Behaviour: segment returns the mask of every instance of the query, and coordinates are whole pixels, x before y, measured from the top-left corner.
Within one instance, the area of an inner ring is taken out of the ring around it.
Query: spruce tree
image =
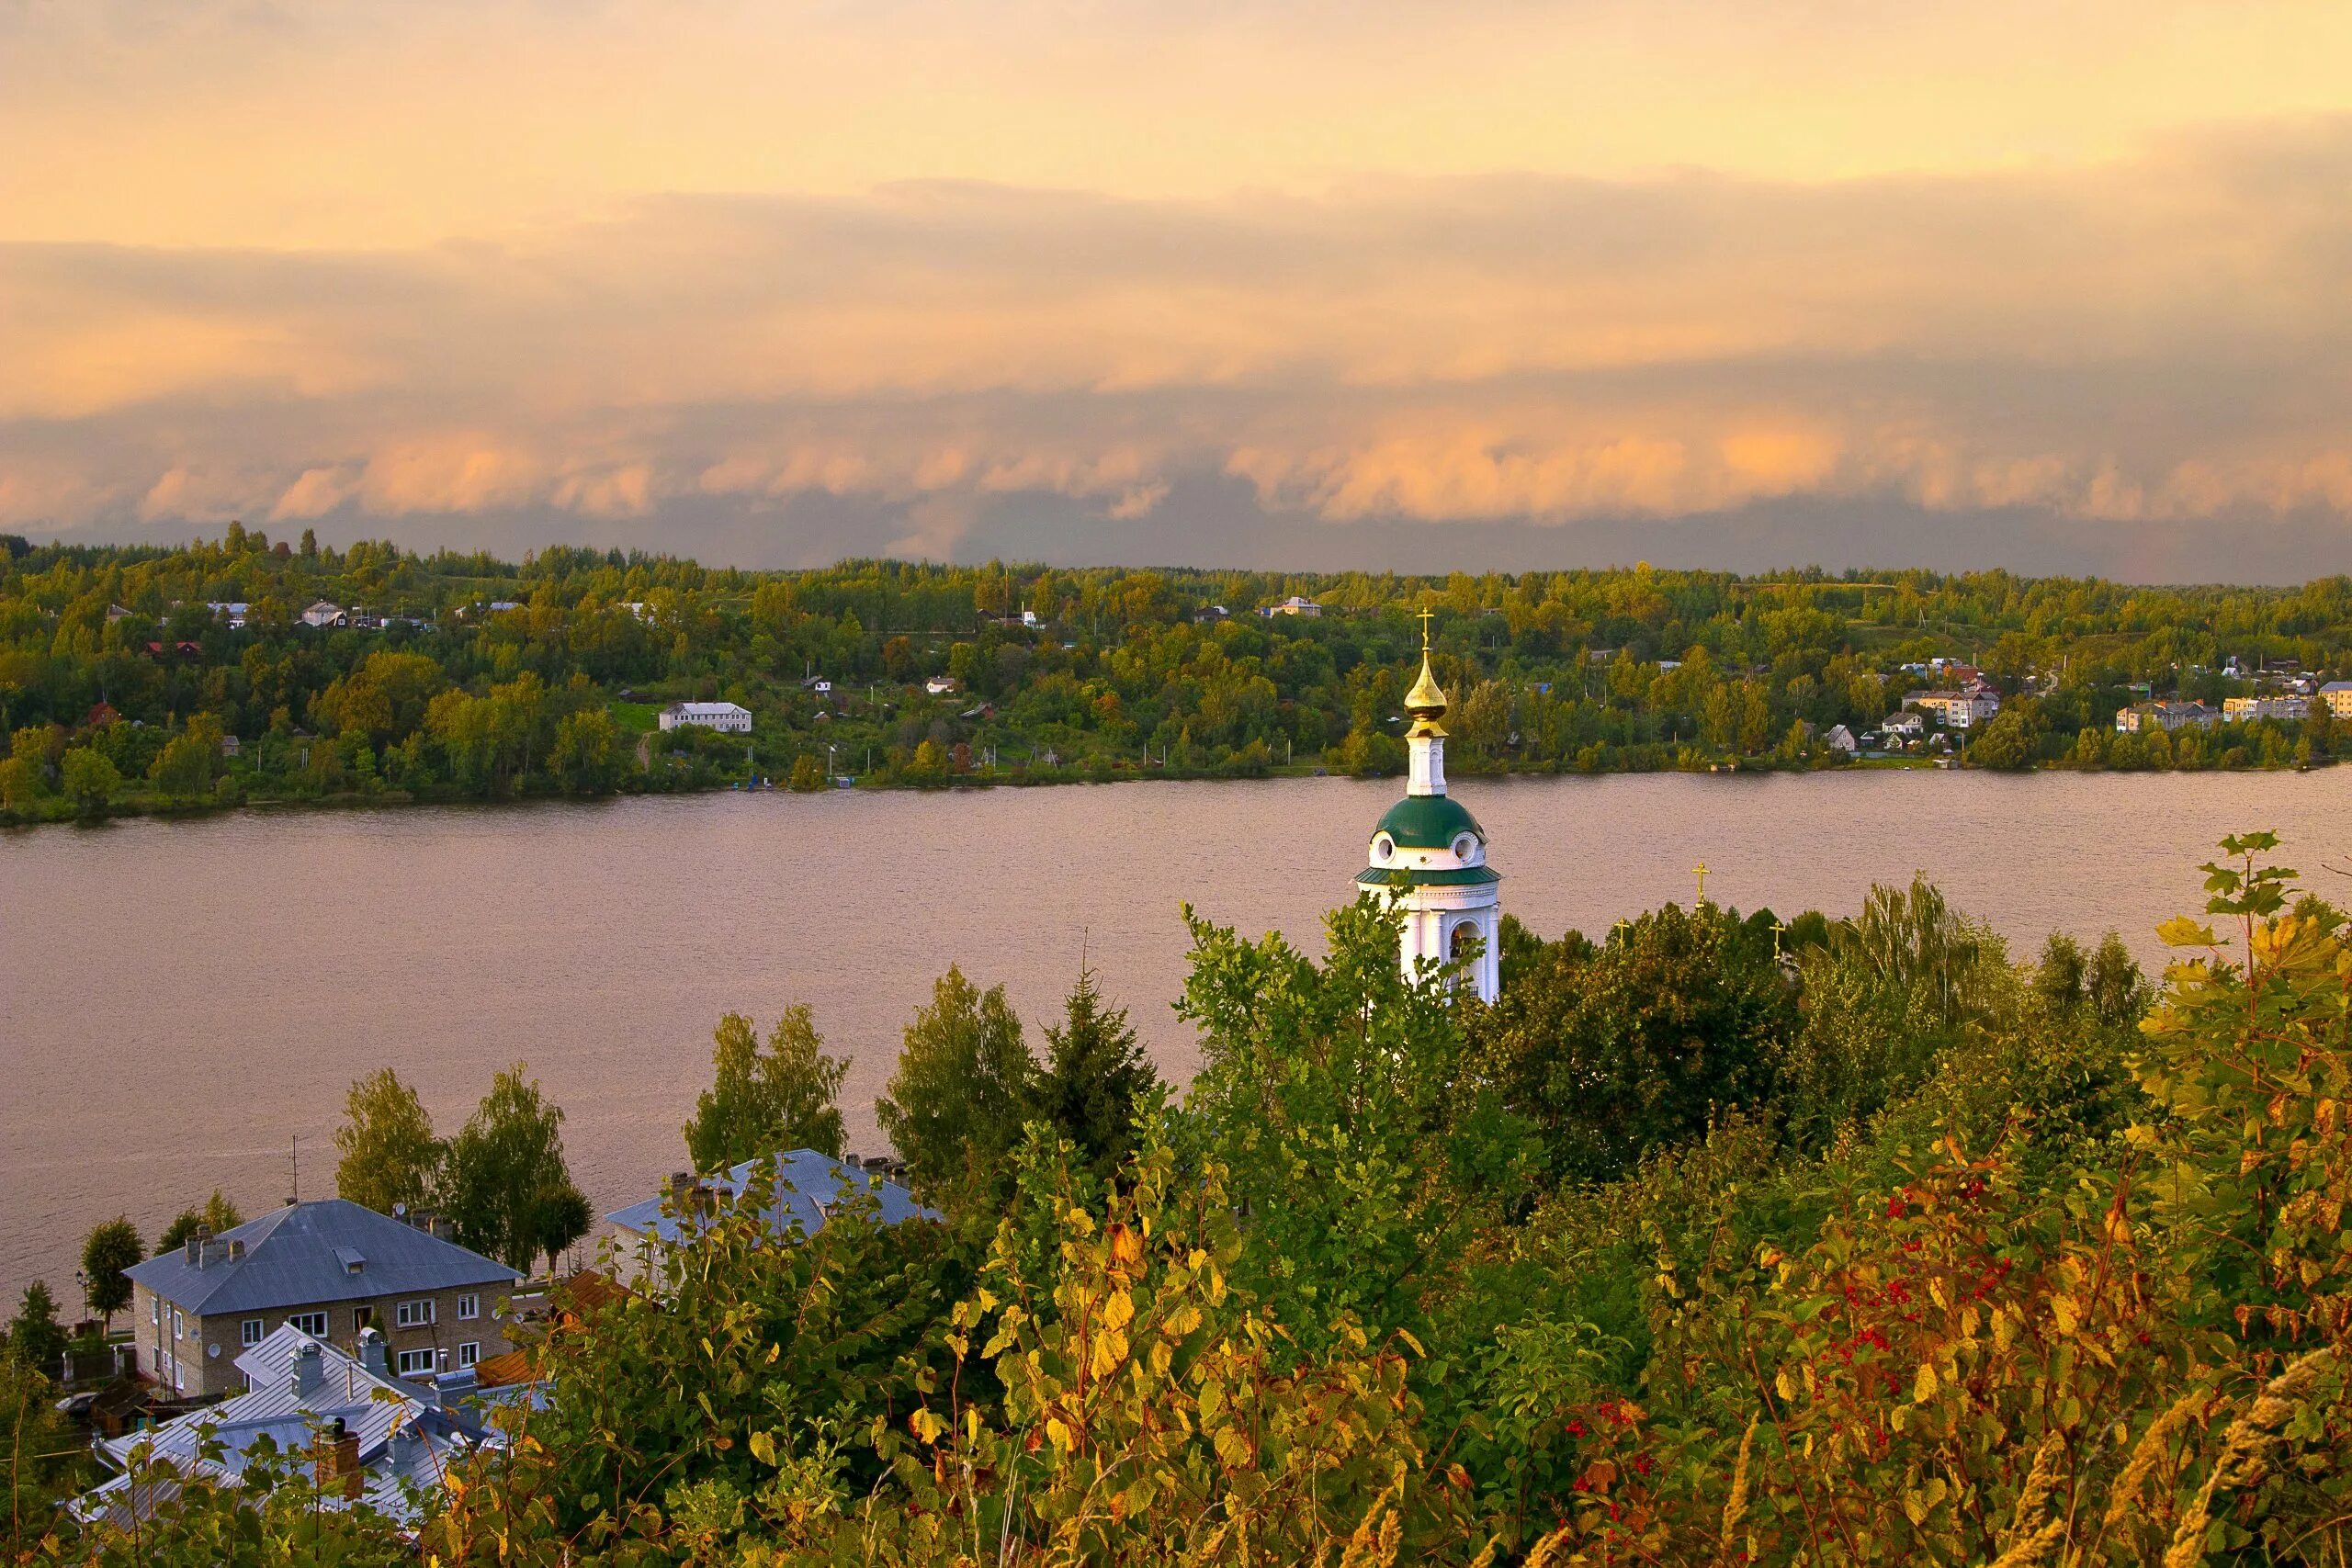
[[[1089,1167],[1104,1179],[1114,1176],[1133,1147],[1133,1124],[1138,1110],[1156,1096],[1160,1087],[1154,1069],[1142,1049],[1125,1010],[1106,1006],[1091,966],[1082,964],[1075,987],[1067,998],[1065,1021],[1059,1027],[1047,1025],[1046,1062],[1035,1081],[1031,1100],[1034,1117],[1048,1122],[1076,1147]]]

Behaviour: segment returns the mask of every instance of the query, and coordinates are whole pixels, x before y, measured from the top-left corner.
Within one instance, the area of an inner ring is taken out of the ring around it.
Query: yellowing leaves
[[[1940,1387],[1939,1377],[1932,1363],[1922,1361],[1915,1376],[1912,1395],[1915,1404],[1926,1404],[1935,1397]]]

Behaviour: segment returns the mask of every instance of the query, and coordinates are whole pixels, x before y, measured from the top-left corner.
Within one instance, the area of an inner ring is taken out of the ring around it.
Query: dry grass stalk
[[[1749,1495],[1748,1467],[1759,1417],[1753,1415],[1742,1438],[1730,1491],[1722,1517],[1719,1547],[1725,1561],[1734,1557],[1736,1529],[1745,1517]]]
[[[2101,1527],[2102,1533],[2111,1532],[2122,1526],[2135,1506],[2149,1476],[2165,1454],[2175,1435],[2184,1427],[2189,1417],[2211,1395],[2201,1387],[2184,1395],[2152,1424],[2135,1448],[2113,1486]]]
[[[2238,1489],[2260,1477],[2263,1457],[2278,1431],[2338,1352],[2335,1346],[2326,1346],[2299,1358],[2267,1384],[2254,1404],[2232,1423],[2225,1432],[2222,1450],[2176,1531],[2164,1561],[2164,1568],[2196,1568],[2205,1558],[2205,1538],[2211,1522],[2211,1504],[2217,1494]]]

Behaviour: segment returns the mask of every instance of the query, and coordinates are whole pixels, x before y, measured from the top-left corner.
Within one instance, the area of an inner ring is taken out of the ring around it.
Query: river
[[[1154,784],[923,794],[727,795],[501,807],[267,812],[0,832],[0,1287],[9,1306],[30,1278],[45,1275],[72,1315],[80,1237],[98,1220],[126,1213],[146,1235],[218,1185],[253,1216],[296,1188],[310,1197],[333,1191],[333,1134],[350,1081],[386,1063],[417,1086],[442,1132],[456,1130],[499,1066],[524,1059],[561,1106],[573,1171],[601,1212],[649,1194],[684,1154],[679,1131],[707,1078],[711,1027],[730,1009],[770,1021],[786,1002],[808,1001],[831,1049],[853,1060],[843,1094],[854,1149],[877,1148],[870,1104],[890,1074],[901,1026],[951,961],[984,985],[1002,982],[1035,1033],[1088,954],[1170,1077],[1189,1075],[1196,1048],[1169,1007],[1182,984],[1185,900],[1216,920],[1313,938],[1321,911],[1348,897],[1370,829],[1397,784],[1335,780]],[[2114,928],[2152,962],[2155,922],[2201,905],[2197,866],[2224,832],[2271,826],[2287,836],[2287,861],[2340,897],[2320,863],[2345,864],[2352,773],[2001,776],[1943,773],[1457,780],[1455,792],[1488,829],[1507,908],[1544,933],[1604,931],[1616,919],[1691,893],[1702,859],[1711,897],[1743,908],[1853,910],[1871,886],[1925,872],[2025,952],[2056,928],[2091,938]]]

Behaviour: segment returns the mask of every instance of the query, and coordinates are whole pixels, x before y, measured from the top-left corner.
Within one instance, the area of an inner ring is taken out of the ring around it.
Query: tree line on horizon
[[[2147,587],[1995,572],[1774,575],[1633,569],[1428,577],[857,561],[797,572],[717,569],[640,553],[551,547],[517,562],[361,540],[338,550],[305,531],[298,546],[233,525],[223,538],[175,547],[0,545],[0,814],[16,820],[263,799],[427,799],[702,789],[757,776],[812,790],[843,775],[882,784],[1255,775],[1309,767],[1367,774],[1402,770],[1400,696],[1419,654],[1415,610],[1435,607],[1438,674],[1453,697],[1451,764],[1462,773],[1827,765],[1822,732],[1874,726],[1916,680],[1901,667],[1941,656],[1972,661],[2014,691],[2031,675],[2048,687],[2013,700],[1973,750],[1990,766],[2278,767],[2328,761],[2336,746],[2331,717],[2263,721],[2211,736],[2115,736],[2111,719],[2144,688],[2218,700],[2239,687],[2220,671],[2225,656],[2294,660],[2312,672],[2352,670],[2352,577],[2323,577],[2299,588]],[[738,701],[755,716],[752,737],[653,729],[655,707],[682,699]],[[300,615],[317,599],[392,618],[382,628],[310,628]],[[1256,615],[1292,593],[1318,601],[1317,617]],[[239,628],[209,605],[247,604]]]
[[[2274,836],[2253,833],[2206,865],[2207,913],[2160,929],[2177,961],[2153,987],[2118,942],[2054,937],[2027,959],[1925,883],[1879,888],[1846,918],[1667,906],[1595,940],[1508,930],[1501,994],[1487,1007],[1436,972],[1399,975],[1393,919],[1367,899],[1329,917],[1326,957],[1197,919],[1181,1015],[1200,1032],[1202,1068],[1180,1092],[1156,1083],[1089,973],[1036,1054],[1001,996],[951,970],[910,1023],[884,1112],[934,1222],[886,1225],[856,1202],[792,1246],[766,1232],[761,1180],[679,1246],[653,1248],[633,1288],[530,1347],[553,1397],[501,1416],[510,1445],[475,1457],[411,1536],[365,1509],[324,1509],[303,1466],[265,1490],[187,1484],[140,1530],[17,1538],[34,1562],[674,1564],[1640,1563],[2337,1563],[2352,1547],[2352,922],[2273,861]],[[796,1008],[765,1036],[730,1014],[685,1138],[697,1169],[839,1138],[840,1066]]]

